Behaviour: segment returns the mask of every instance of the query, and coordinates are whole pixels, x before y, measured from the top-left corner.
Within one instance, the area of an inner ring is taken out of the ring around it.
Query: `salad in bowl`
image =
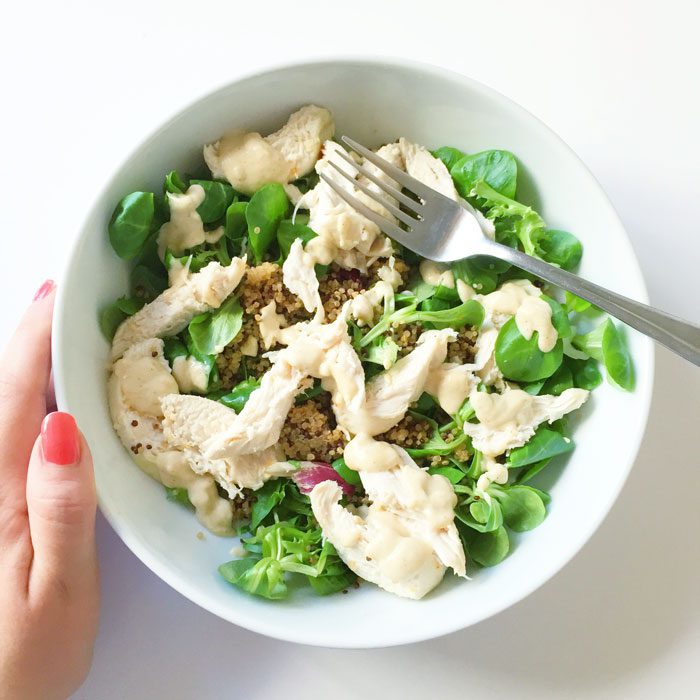
[[[288,598],[294,578],[322,595],[348,591],[366,581],[403,598],[422,599],[449,574],[467,579],[481,568],[496,566],[508,556],[512,533],[534,529],[546,519],[550,496],[531,482],[553,459],[575,449],[568,420],[604,378],[626,391],[635,388],[633,367],[622,330],[583,300],[547,288],[541,281],[501,262],[464,260],[448,266],[425,260],[386,237],[317,176],[322,172],[384,215],[389,213],[340,175],[331,162],[362,184],[372,187],[338,152],[333,114],[311,103],[294,112],[278,130],[267,135],[235,128],[202,147],[206,170],[194,173],[165,172],[162,192],[130,191],[117,203],[107,231],[115,253],[131,265],[129,290],[102,311],[99,324],[111,343],[108,383],[109,408],[115,431],[137,465],[164,486],[173,508],[186,507],[213,535],[241,538],[219,570],[224,580],[253,595],[271,599]],[[581,261],[582,243],[569,232],[550,229],[534,209],[518,201],[518,165],[513,153],[499,149],[467,154],[448,146],[431,151],[402,137],[379,147],[375,153],[466,208],[488,236],[569,270]],[[353,161],[388,177],[353,153]]]

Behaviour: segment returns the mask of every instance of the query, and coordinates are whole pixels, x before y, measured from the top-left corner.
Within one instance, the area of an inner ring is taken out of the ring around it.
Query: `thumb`
[[[27,503],[30,531],[34,555],[31,576],[47,582],[61,582],[70,591],[81,587],[81,581],[91,585],[96,574],[95,528],[96,498],[91,453],[72,416],[66,413],[55,412],[47,415],[42,424],[41,433],[34,446],[27,473]]]

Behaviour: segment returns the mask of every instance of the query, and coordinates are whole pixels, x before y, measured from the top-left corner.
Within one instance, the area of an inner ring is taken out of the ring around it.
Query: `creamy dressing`
[[[528,296],[519,306],[515,315],[515,321],[519,331],[526,340],[530,340],[534,332],[538,332],[538,348],[543,352],[550,352],[555,346],[558,338],[558,334],[552,323],[552,310],[548,303],[538,297]]]
[[[167,193],[170,212],[170,221],[163,224],[158,235],[158,250],[160,257],[164,260],[166,248],[176,255],[180,255],[186,250],[206,242],[214,243],[218,241],[223,234],[224,230],[222,226],[211,232],[206,231],[197,210],[205,198],[205,191],[201,185],[193,184],[188,189],[186,193],[182,194]]]
[[[300,335],[301,329],[305,324],[301,323],[286,327],[286,320],[283,315],[276,312],[276,302],[273,300],[260,310],[259,314],[255,317],[258,323],[258,327],[263,343],[264,348],[267,349],[278,343],[285,345],[289,344]]]
[[[192,356],[178,356],[173,360],[172,367],[172,374],[176,381],[181,392],[186,393],[206,393],[209,381],[209,367]]]
[[[479,490],[486,491],[490,483],[505,484],[508,479],[508,468],[503,464],[498,463],[496,460],[489,456],[482,457],[482,473],[479,477],[476,485]]]
[[[462,365],[455,363],[444,363],[433,370],[427,378],[424,389],[428,393],[437,399],[439,404],[448,414],[453,415],[458,411],[476,383],[472,369],[473,365]]]
[[[263,185],[272,182],[287,183],[295,179],[294,166],[275,148],[256,132],[248,132],[235,128],[213,144],[205,146],[203,152],[205,161],[212,173],[213,177],[226,179],[235,189],[245,194],[251,195]]]
[[[589,392],[581,389],[567,389],[558,396],[547,395],[533,396],[521,390],[508,388],[502,394],[474,391],[469,395],[470,404],[474,409],[479,423],[464,423],[463,428],[464,432],[471,436],[474,447],[486,455],[492,457],[496,457],[516,447],[524,445],[534,434],[538,425],[546,421],[551,422],[580,407],[587,399]]]
[[[125,363],[115,368],[115,375],[121,383],[121,388],[125,401],[137,411],[150,416],[161,416],[161,398],[172,393],[179,393],[178,385],[168,369],[164,368],[159,357],[142,357],[131,362]]]
[[[367,434],[361,433],[354,437],[347,444],[344,450],[343,456],[348,467],[357,471],[383,471],[392,469],[400,465],[400,461],[398,455],[389,443],[375,440]]]
[[[246,339],[240,346],[240,351],[242,355],[250,357],[256,357],[258,353],[259,349],[259,344],[257,338],[251,334]]]
[[[237,191],[251,195],[263,185],[272,182],[286,184],[310,172],[319,157],[323,142],[331,138],[334,132],[333,118],[328,110],[311,105],[306,105],[291,115],[282,128],[266,137],[256,132],[247,132],[241,129],[233,129],[213,144],[203,147],[204,158],[214,177],[227,179]]]
[[[417,599],[423,596],[441,581],[446,566],[450,566],[459,575],[465,575],[465,556],[454,522],[455,493],[445,477],[431,475],[417,466],[403,449],[389,445],[396,455],[400,465],[387,470],[377,471],[359,470],[370,504],[369,506],[351,511],[339,504],[342,492],[334,482],[323,482],[315,487],[310,496],[313,511],[326,536],[336,547],[341,557],[354,572],[388,591],[404,597]],[[362,458],[363,452],[358,450],[358,458]],[[363,461],[369,461],[366,453]]]
[[[184,265],[179,258],[174,258],[170,263],[168,270],[168,282],[170,287],[177,286],[186,283],[189,278],[190,274],[189,270],[190,268],[191,257],[189,257]]]
[[[456,282],[457,291],[460,301],[463,303],[475,297],[476,293],[471,285],[470,285],[463,280],[459,278]]]
[[[453,272],[448,265],[428,260],[422,260],[419,266],[419,270],[423,281],[427,284],[434,286],[442,286],[450,288],[455,288],[455,280]]]
[[[356,295],[351,302],[350,311],[353,318],[357,321],[359,326],[363,326],[371,324],[378,310],[388,301],[393,299],[395,289],[389,282],[380,279],[369,289]]]
[[[190,502],[195,507],[196,516],[203,525],[214,534],[222,536],[233,535],[233,511],[232,504],[226,499],[219,496],[214,479],[210,476],[194,474],[184,454],[170,449],[158,455],[156,459],[161,481],[168,488],[186,488]]]

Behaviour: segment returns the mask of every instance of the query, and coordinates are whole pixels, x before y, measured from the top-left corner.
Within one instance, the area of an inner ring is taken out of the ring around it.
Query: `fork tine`
[[[414,178],[410,176],[373,152],[347,136],[343,135],[341,140],[359,154],[404,187],[424,199],[429,197],[440,196],[436,191],[430,188]]]
[[[418,213],[420,209],[423,205],[415,200],[405,195],[399,190],[386,182],[382,180],[362,165],[357,164],[344,150],[340,149],[335,152],[351,165],[362,175],[375,184],[381,189],[407,207]]]
[[[398,219],[408,226],[412,226],[418,223],[417,219],[410,216],[391,203],[383,200],[380,194],[354,179],[354,178],[343,170],[335,163],[329,160],[328,163],[331,166],[355,187],[359,189],[374,201],[392,214]]]
[[[391,238],[403,244],[407,244],[410,242],[407,233],[383,216],[379,215],[368,207],[333,180],[323,173],[319,173],[319,177],[340,197],[349,205],[378,226],[380,230]]]

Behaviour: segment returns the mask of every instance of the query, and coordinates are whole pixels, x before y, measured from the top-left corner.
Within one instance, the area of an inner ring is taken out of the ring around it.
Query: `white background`
[[[0,191],[2,206],[1,343],[43,279],[60,275],[67,248],[104,180],[146,134],[186,103],[245,72],[306,57],[356,53],[402,56],[450,67],[486,83],[515,99],[551,126],[580,154],[609,194],[632,238],[649,286],[652,303],[699,322],[700,272],[700,81],[700,12],[696,2],[582,2],[430,0],[426,2],[235,2],[122,0],[118,3],[61,1],[14,3],[3,11],[0,45],[2,72]],[[273,641],[232,626],[197,608],[158,580],[121,543],[102,519],[98,525],[103,584],[103,612],[92,674],[75,698],[97,700],[365,697],[370,698],[696,698],[700,681],[700,461],[698,454],[700,371],[659,349],[654,400],[647,434],[630,480],[609,518],[573,563],[529,599],[493,619],[446,638],[409,647],[369,651],[318,650]]]

